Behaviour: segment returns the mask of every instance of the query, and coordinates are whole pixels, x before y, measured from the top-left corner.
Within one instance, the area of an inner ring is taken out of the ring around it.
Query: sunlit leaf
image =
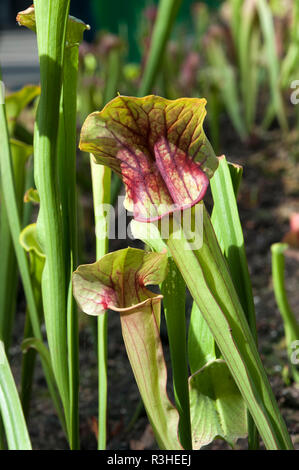
[[[207,189],[209,181],[217,167],[218,161],[204,133],[203,124],[205,114],[205,99],[182,98],[172,101],[153,95],[141,98],[119,96],[106,105],[102,111],[91,114],[87,119],[82,129],[80,145],[81,150],[92,153],[97,163],[105,164],[121,175],[126,187],[125,208],[134,212],[134,219],[141,221],[154,221],[168,213],[190,207],[203,198]]]

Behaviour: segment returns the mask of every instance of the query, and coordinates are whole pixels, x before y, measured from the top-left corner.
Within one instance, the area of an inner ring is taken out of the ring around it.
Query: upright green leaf
[[[161,64],[167,41],[180,6],[183,0],[160,0],[157,17],[151,39],[151,45],[144,73],[139,89],[139,96],[145,95],[151,92]]]
[[[3,341],[0,341],[0,410],[6,433],[8,445],[10,450],[32,450],[29,436],[16,387],[5,352]]]
[[[288,125],[283,102],[280,87],[280,72],[279,61],[276,50],[275,34],[272,13],[270,8],[266,0],[259,0],[257,3],[258,13],[265,43],[265,46],[270,83],[272,99],[277,118],[282,129],[287,131]]]

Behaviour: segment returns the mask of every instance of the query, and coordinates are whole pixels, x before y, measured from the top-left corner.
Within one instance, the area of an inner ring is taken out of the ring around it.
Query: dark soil
[[[225,152],[228,160],[244,165],[244,175],[239,197],[239,207],[242,221],[256,308],[260,352],[280,407],[295,445],[299,450],[299,389],[283,380],[283,375],[287,362],[284,344],[283,324],[275,302],[271,281],[271,268],[270,247],[272,243],[280,241],[288,229],[288,218],[291,213],[299,210],[299,154],[299,135],[293,132],[285,139],[278,130],[273,130],[261,139],[255,138],[255,143],[242,144],[233,137],[226,138],[221,147]],[[138,391],[129,365],[121,335],[119,317],[112,312],[109,317],[109,356],[108,363],[109,387],[108,449],[155,449],[155,443],[145,413],[141,414],[129,431],[128,426],[139,403]],[[80,402],[80,426],[82,449],[96,449],[97,385],[97,368],[95,348],[89,320],[85,315],[80,315],[80,361],[81,369]],[[40,366],[36,370],[29,427],[34,449],[67,449],[67,444],[52,406]],[[87,233],[84,263],[94,261],[91,189],[88,181],[81,198],[84,209],[84,219]],[[286,268],[287,286],[290,302],[295,312],[299,313],[299,291],[298,287],[299,273],[299,260],[294,257],[288,257]],[[20,346],[24,317],[24,305],[21,301],[17,319],[14,345],[11,350],[13,369],[17,380],[20,373]],[[217,440],[208,447],[214,449],[229,449],[223,441]],[[116,249],[126,246],[122,243],[114,241],[111,248]],[[246,448],[246,442],[242,441],[236,447],[240,449]],[[164,346],[167,354],[167,340],[163,333]],[[86,164],[85,174],[87,179],[90,173]]]

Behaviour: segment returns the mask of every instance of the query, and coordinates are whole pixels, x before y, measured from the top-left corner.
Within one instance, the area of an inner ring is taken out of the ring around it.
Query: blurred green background
[[[147,6],[157,5],[159,0],[131,0],[127,1],[121,0],[113,0],[113,8],[111,8],[111,2],[107,1],[103,2],[98,0],[90,0],[91,22],[94,31],[104,29],[114,33],[126,34],[129,45],[129,60],[134,61],[140,59],[140,52],[138,46],[138,39],[137,35],[138,27],[138,19],[140,20],[142,13]],[[186,26],[191,25],[190,9],[195,0],[183,0],[178,17],[178,22],[184,23]],[[203,2],[212,8],[216,8],[223,2],[220,0],[207,0]],[[73,4],[74,10],[80,11],[80,1],[77,6]]]
[[[138,45],[138,22],[142,17],[142,12],[147,6],[158,5],[158,0],[115,0],[111,1],[93,0],[71,0],[71,14],[81,19],[90,24],[92,28],[90,33],[85,35],[85,39],[92,41],[98,30],[105,30],[116,34],[120,34],[125,37],[129,45],[128,56],[128,60],[137,62],[140,58],[140,51]],[[16,27],[15,17],[17,12],[25,9],[33,3],[32,0],[1,0],[0,28],[7,29]],[[197,0],[183,0],[177,22],[191,28],[190,8]],[[222,0],[201,0],[212,8],[217,8],[222,2]]]

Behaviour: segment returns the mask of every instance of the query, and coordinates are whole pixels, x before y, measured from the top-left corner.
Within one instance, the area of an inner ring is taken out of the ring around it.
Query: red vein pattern
[[[167,100],[157,96],[152,95],[142,98],[138,98],[119,96],[106,105],[102,111],[91,114],[86,120],[82,128],[80,144],[81,150],[92,153],[97,163],[107,165],[122,176],[126,189],[125,208],[133,212],[136,220],[149,222],[156,220],[169,213],[188,208],[203,199],[211,178],[218,165],[218,161],[203,131],[203,123],[206,112],[205,108],[206,100],[195,98],[183,98],[176,100]]]

